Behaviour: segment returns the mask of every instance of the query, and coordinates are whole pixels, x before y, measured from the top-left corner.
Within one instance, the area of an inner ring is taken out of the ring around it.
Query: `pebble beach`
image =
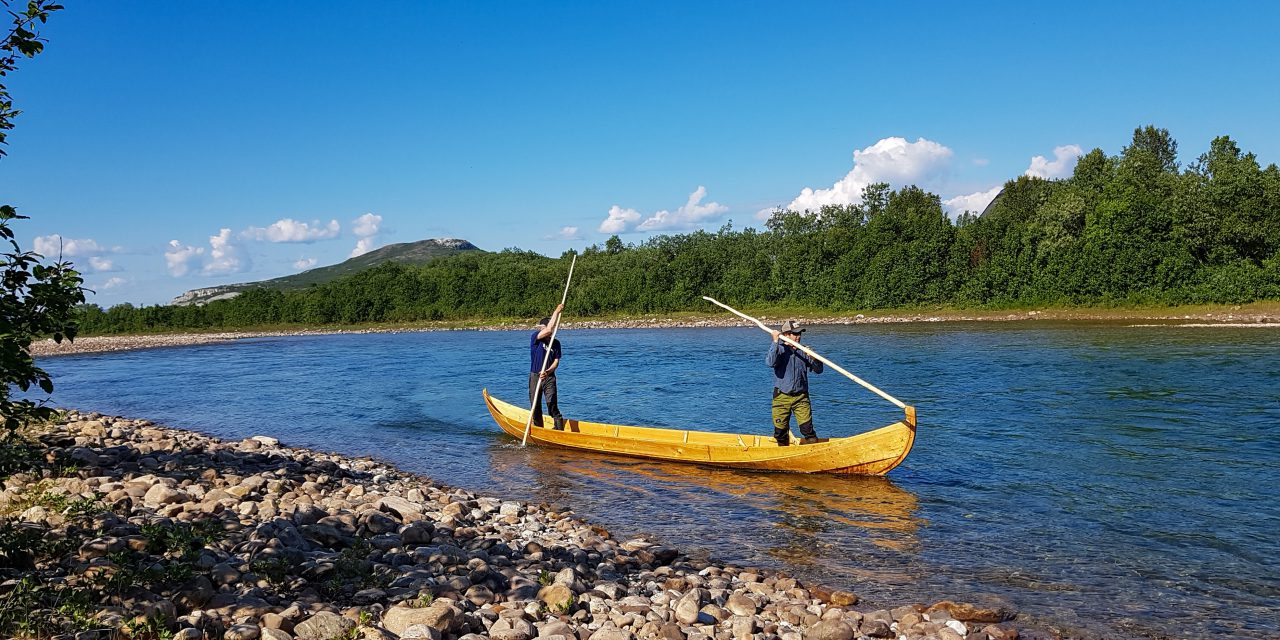
[[[679,550],[645,538],[621,540],[560,506],[526,504],[454,489],[374,461],[287,447],[268,435],[230,442],[141,420],[73,412],[32,432],[32,467],[9,476],[0,495],[4,539],[29,541],[27,548],[7,544],[0,560],[0,589],[11,603],[26,603],[29,619],[16,621],[0,611],[0,621],[31,636],[90,639],[119,637],[337,640],[352,638],[627,640],[638,638],[784,640],[877,638],[997,640],[1056,637],[1054,632],[1021,627],[1008,606],[985,606],[947,601],[889,604],[860,602],[855,586],[806,584],[779,573],[690,559]]]

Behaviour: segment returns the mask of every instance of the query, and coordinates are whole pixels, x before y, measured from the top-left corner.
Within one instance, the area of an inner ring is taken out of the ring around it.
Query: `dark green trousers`
[[[817,438],[816,432],[812,423],[812,414],[810,398],[807,392],[796,394],[783,393],[775,388],[772,405],[772,414],[774,429],[774,436],[780,446],[785,446],[789,445],[790,435],[789,423],[791,415],[794,414],[802,435],[807,438]]]

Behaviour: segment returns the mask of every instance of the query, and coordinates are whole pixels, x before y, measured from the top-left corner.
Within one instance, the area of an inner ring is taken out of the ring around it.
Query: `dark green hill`
[[[269,288],[283,290],[305,289],[311,285],[325,283],[369,268],[385,262],[398,262],[408,264],[425,264],[435,259],[465,252],[482,250],[465,240],[450,238],[442,238],[387,245],[337,264],[317,268],[291,275],[257,282],[233,284],[190,290],[172,300],[169,304],[176,305],[203,304],[213,300],[231,298],[244,291],[255,288]]]

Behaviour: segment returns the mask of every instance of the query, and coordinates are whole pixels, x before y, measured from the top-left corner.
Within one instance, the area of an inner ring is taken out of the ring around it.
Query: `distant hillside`
[[[296,274],[257,282],[234,284],[190,290],[171,300],[170,305],[204,304],[217,299],[232,298],[244,291],[255,288],[270,288],[283,290],[304,289],[311,285],[325,283],[389,261],[411,264],[424,264],[435,259],[469,251],[483,251],[466,240],[450,238],[440,238],[407,243],[391,244],[352,258],[338,264],[313,269]]]

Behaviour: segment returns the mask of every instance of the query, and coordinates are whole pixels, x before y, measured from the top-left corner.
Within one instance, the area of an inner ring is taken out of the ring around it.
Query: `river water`
[[[41,362],[55,377],[57,405],[149,419],[226,438],[272,434],[288,445],[376,457],[453,485],[501,496],[561,504],[622,536],[650,534],[691,554],[753,567],[773,568],[857,593],[869,604],[947,599],[1010,603],[1026,620],[1084,637],[1276,637],[1280,635],[1280,335],[1277,329],[1134,327],[1112,324],[923,323],[817,327],[806,334],[808,345],[918,409],[920,426],[914,451],[887,479],[750,473],[520,447],[498,429],[483,406],[480,389],[518,404],[527,396],[528,332],[448,332],[267,338],[220,345],[50,358]],[[569,417],[605,422],[769,434],[770,371],[763,365],[769,337],[754,328],[562,331],[565,359],[559,373],[562,409]],[[816,425],[821,436],[850,435],[896,421],[902,412],[832,371],[810,378]]]

